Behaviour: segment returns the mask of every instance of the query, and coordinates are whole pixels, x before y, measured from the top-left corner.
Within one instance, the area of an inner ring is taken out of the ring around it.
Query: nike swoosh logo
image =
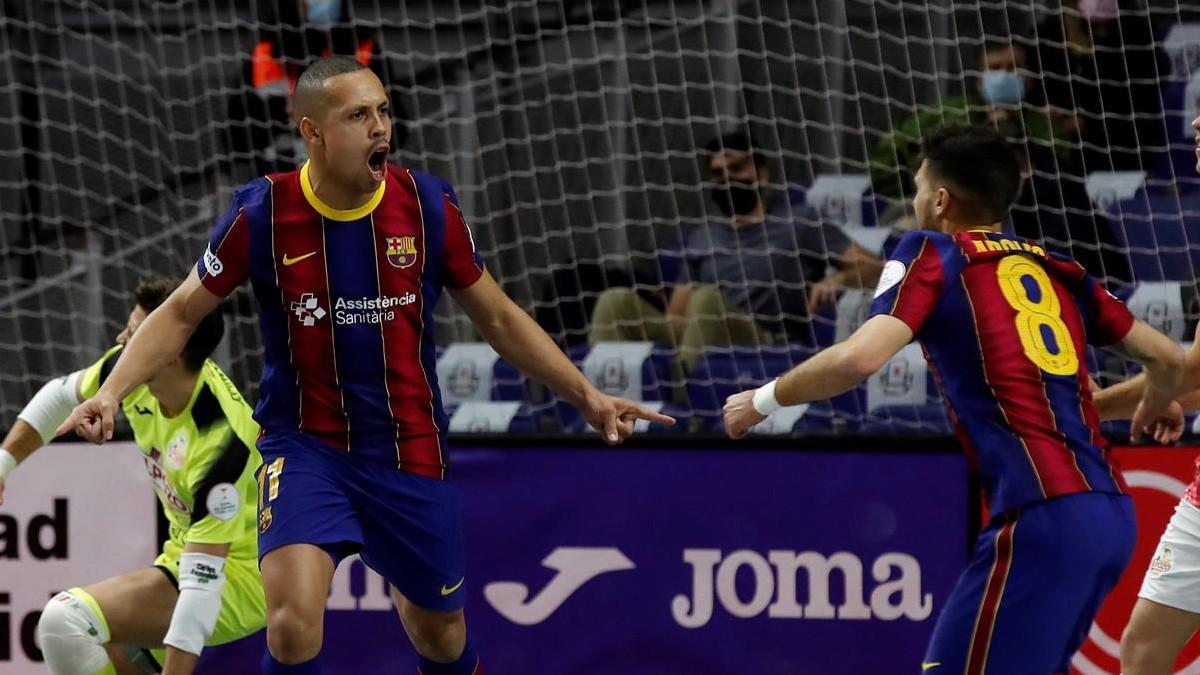
[[[290,266],[295,264],[315,255],[317,251],[313,251],[306,254],[293,258],[291,258],[285,253],[282,260],[283,266]]]
[[[458,582],[454,585],[450,587],[443,586],[441,590],[442,596],[448,596],[452,594],[456,591],[462,586],[465,581],[465,577]]]
[[[922,664],[922,672],[924,672],[942,665],[940,662],[927,662]]]

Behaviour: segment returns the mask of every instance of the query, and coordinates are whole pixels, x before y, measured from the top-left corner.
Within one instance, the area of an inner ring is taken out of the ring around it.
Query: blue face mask
[[[982,96],[988,103],[1014,105],[1022,101],[1025,91],[1025,82],[1023,76],[1015,72],[998,70],[990,70],[983,73],[982,84]]]
[[[308,0],[306,18],[306,24],[316,28],[329,28],[340,20],[342,4],[340,0]]]

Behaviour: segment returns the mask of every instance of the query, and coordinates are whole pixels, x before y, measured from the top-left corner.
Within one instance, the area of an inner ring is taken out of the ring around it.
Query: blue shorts
[[[465,556],[462,538],[459,498],[456,485],[400,470],[391,465],[338,451],[305,434],[270,432],[257,442],[264,462],[257,475],[259,483],[259,561],[273,550],[291,544],[313,544],[328,551],[337,565],[347,554],[360,553],[360,558],[419,608],[438,611],[460,610],[466,603]]]
[[[1136,523],[1132,499],[1124,495],[1090,492],[1068,495],[1029,505],[994,518],[977,540],[974,553],[940,615],[923,662],[924,675],[950,673],[972,675],[1046,675],[1069,672],[1069,662],[1085,638],[1102,601],[1113,588],[1130,559],[1136,539]]]

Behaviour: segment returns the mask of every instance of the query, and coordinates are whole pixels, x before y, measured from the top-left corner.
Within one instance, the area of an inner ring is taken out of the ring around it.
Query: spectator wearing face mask
[[[770,167],[754,142],[747,134],[731,134],[713,140],[707,147],[707,173],[712,186],[710,196],[719,215],[687,235],[682,253],[683,263],[678,282],[668,291],[665,311],[630,289],[613,289],[601,294],[593,314],[591,341],[647,340],[677,345],[685,368],[690,371],[706,348],[737,344],[812,343],[809,312],[818,305],[835,301],[839,288],[873,286],[878,279],[883,261],[848,239],[838,226],[822,222],[813,208],[765,197],[771,177]],[[827,276],[829,266],[838,268]]]
[[[233,151],[251,155],[255,175],[291,170],[305,160],[303,143],[290,124],[289,101],[299,75],[312,61],[334,55],[352,56],[362,64],[370,67],[389,89],[396,80],[381,55],[379,43],[371,31],[353,20],[349,3],[342,0],[258,0],[257,11],[259,37],[243,69],[243,87],[229,100],[228,111],[231,124],[230,140]],[[407,136],[401,97],[393,95],[391,99],[393,114],[397,118],[393,128],[393,149],[402,148]]]
[[[1087,172],[1115,170],[1149,170],[1166,143],[1159,81],[1171,71],[1167,59],[1156,46],[1149,14],[1144,11],[1120,12],[1117,0],[1079,0],[1075,9],[1053,14],[1036,26],[1038,53],[1047,102],[1051,111],[1063,124],[1077,129],[1082,143],[1082,161]]]
[[[894,200],[910,200],[915,193],[913,177],[921,159],[921,139],[931,130],[944,124],[968,124],[990,123],[1008,139],[1050,147],[1064,167],[1074,166],[1073,134],[1065,128],[1056,126],[1049,115],[1035,104],[1040,92],[1032,85],[1029,51],[1019,43],[995,40],[987,43],[984,50],[983,71],[974,87],[961,96],[943,98],[937,106],[923,110],[896,125],[891,133],[883,137],[870,155],[872,185],[876,193]]]

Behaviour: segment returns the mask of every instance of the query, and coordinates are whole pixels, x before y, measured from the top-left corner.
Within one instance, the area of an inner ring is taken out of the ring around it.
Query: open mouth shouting
[[[372,177],[376,182],[380,182],[384,180],[386,175],[386,165],[390,148],[388,144],[384,143],[373,147],[368,157],[367,165]]]

